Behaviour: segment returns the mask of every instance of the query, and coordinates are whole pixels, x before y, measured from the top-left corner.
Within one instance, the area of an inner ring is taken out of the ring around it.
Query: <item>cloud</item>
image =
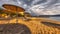
[[[46,2],[39,4],[34,5],[29,9],[32,11],[31,14],[32,12],[36,15],[53,15],[60,14],[60,3],[58,1],[60,0],[46,0]],[[36,1],[32,3],[36,3],[37,1],[37,4],[39,0]]]
[[[60,0],[29,0],[31,1],[27,4],[26,2],[29,2],[26,0],[27,1],[23,0],[0,0],[0,6],[3,6],[1,5],[5,3],[6,4],[11,4],[16,5],[22,7],[27,11],[25,12],[28,12],[33,15],[39,16],[40,15],[53,15],[60,14]],[[30,5],[29,6],[29,4],[30,4]]]

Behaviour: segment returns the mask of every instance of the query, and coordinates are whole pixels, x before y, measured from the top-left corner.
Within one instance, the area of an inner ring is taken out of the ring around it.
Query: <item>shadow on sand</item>
[[[43,23],[45,25],[56,28],[60,29],[60,24],[57,24],[49,22],[42,22],[44,21],[40,22]]]
[[[0,24],[0,34],[31,34],[31,32],[29,28],[25,25],[21,24]]]

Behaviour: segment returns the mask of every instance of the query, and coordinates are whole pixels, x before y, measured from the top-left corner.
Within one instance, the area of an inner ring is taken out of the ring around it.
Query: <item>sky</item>
[[[0,0],[0,7],[2,7],[2,4],[11,4],[22,7],[23,8],[27,11],[26,12],[30,13],[30,14],[35,16],[44,15],[53,15],[60,14],[60,0]]]

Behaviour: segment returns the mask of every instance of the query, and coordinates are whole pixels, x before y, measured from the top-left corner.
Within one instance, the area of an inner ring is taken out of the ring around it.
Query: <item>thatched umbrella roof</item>
[[[13,13],[20,12],[24,12],[25,10],[21,7],[15,5],[7,4],[3,4],[2,7],[4,8],[5,12],[9,12]]]

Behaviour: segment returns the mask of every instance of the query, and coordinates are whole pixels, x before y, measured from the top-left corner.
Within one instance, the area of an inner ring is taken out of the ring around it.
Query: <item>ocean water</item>
[[[58,21],[60,21],[60,17],[50,17],[50,19]]]

